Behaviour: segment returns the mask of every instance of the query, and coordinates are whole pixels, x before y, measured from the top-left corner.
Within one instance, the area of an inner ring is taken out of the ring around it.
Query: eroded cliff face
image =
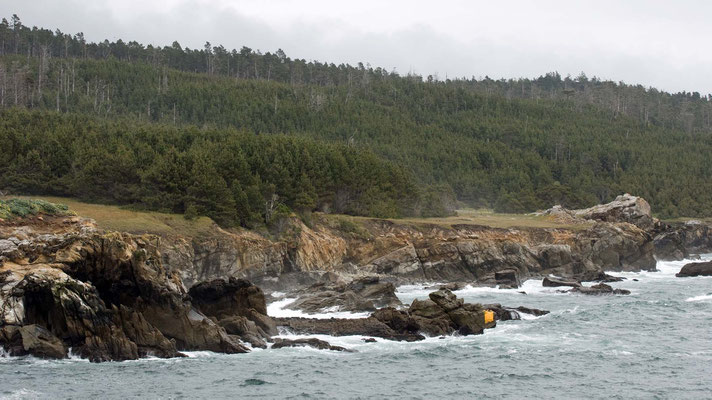
[[[176,357],[180,350],[207,350],[230,353],[247,352],[247,348],[192,306],[179,276],[163,267],[157,248],[160,240],[157,236],[98,232],[92,222],[78,218],[52,217],[46,216],[0,224],[0,344],[14,355],[31,354],[59,358],[67,356],[69,349],[83,357],[96,361],[135,359],[142,356]]]
[[[181,276],[187,287],[198,281],[233,276],[250,279],[267,290],[290,290],[322,280],[343,279],[347,281],[362,275],[375,275],[394,282],[463,281],[484,284],[497,284],[496,271],[514,270],[520,280],[552,273],[563,276],[572,276],[601,270],[624,271],[653,270],[655,266],[654,249],[651,232],[629,222],[589,221],[573,228],[518,228],[503,229],[472,225],[455,225],[447,227],[438,225],[398,223],[387,220],[367,219],[360,221],[359,232],[349,232],[329,223],[327,218],[316,216],[310,228],[295,218],[290,223],[295,234],[283,240],[270,240],[253,232],[230,232],[219,229],[210,238],[168,238],[162,242],[161,251],[166,265]],[[609,208],[615,215],[633,215],[636,221],[648,221],[640,215],[650,210],[621,211],[620,207],[638,207],[640,202],[621,202],[622,206]]]

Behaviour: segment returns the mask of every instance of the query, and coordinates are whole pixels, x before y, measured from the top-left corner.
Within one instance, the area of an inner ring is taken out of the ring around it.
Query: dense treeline
[[[334,64],[290,58],[280,49],[273,53],[246,48],[228,50],[222,45],[214,46],[207,42],[203,49],[189,49],[175,42],[170,46],[143,45],[135,41],[124,42],[121,38],[113,43],[107,40],[97,43],[87,42],[82,32],[72,35],[59,31],[25,26],[16,14],[9,19],[3,19],[0,25],[0,55],[13,54],[38,59],[41,66],[45,66],[45,60],[52,58],[105,60],[112,59],[211,75],[219,75],[242,79],[254,79],[287,83],[294,85],[368,85],[372,79],[423,79],[419,76],[400,77],[396,72],[362,65]],[[587,77],[583,72],[576,77],[561,77],[556,71],[534,79],[480,79],[464,77],[444,80],[448,84],[489,95],[496,94],[508,98],[566,100],[578,106],[593,105],[609,110],[609,117],[628,116],[644,124],[685,130],[689,132],[712,132],[712,95],[693,92],[667,93],[656,89]],[[437,81],[437,77],[428,76],[427,81]]]
[[[20,113],[13,132],[24,132],[21,124],[29,124],[28,131],[47,132],[36,119],[60,120],[64,129],[102,126],[107,138],[114,136],[138,158],[125,165],[124,175],[135,177],[126,191],[93,182],[103,193],[85,192],[96,200],[138,203],[154,208],[203,213],[216,211],[190,200],[188,192],[153,198],[135,188],[149,185],[141,171],[163,161],[163,148],[151,145],[155,154],[134,147],[130,133],[137,129],[159,136],[201,135],[211,131],[215,142],[222,134],[246,140],[299,140],[318,148],[324,146],[370,159],[352,167],[392,171],[360,180],[362,184],[374,183],[378,191],[363,195],[363,188],[351,193],[348,207],[336,201],[351,181],[336,179],[331,187],[309,173],[301,185],[302,170],[287,169],[280,181],[270,166],[248,161],[251,171],[263,181],[253,191],[251,217],[236,219],[242,224],[269,219],[264,210],[272,198],[264,186],[274,185],[283,204],[296,209],[319,209],[370,215],[442,215],[452,207],[451,192],[468,205],[493,207],[501,211],[530,211],[560,203],[569,207],[581,207],[608,200],[624,191],[646,197],[660,216],[712,216],[712,159],[706,156],[712,148],[712,135],[708,134],[709,100],[696,94],[675,95],[581,77],[574,80],[553,74],[531,81],[454,80],[441,81],[411,76],[403,77],[378,69],[313,63],[245,50],[223,54],[215,49],[191,50],[175,46],[162,48],[119,42],[87,43],[80,37],[20,25],[3,23],[0,63],[0,106],[15,107],[2,115],[9,120]],[[35,190],[82,195],[71,183],[84,178],[74,170]],[[6,171],[27,158],[35,148],[31,144],[8,151]],[[71,123],[56,114],[24,114],[19,107],[90,116]],[[300,185],[318,191],[316,202],[296,202]],[[22,181],[24,172],[0,181],[0,188]],[[366,148],[405,168],[408,172],[376,159]],[[659,105],[638,116],[635,110],[651,101]],[[105,151],[112,157],[124,150],[117,144]],[[67,133],[63,143],[85,140]],[[232,176],[222,176],[225,185],[232,190]],[[246,194],[250,183],[237,182]],[[115,121],[124,131],[113,129],[113,123],[101,121]],[[390,179],[397,179],[389,189],[384,187]],[[325,169],[319,160],[312,167]],[[678,111],[682,107],[695,117]],[[52,152],[46,148],[40,159]],[[183,174],[193,174],[191,165]]]
[[[92,201],[134,205],[154,210],[209,216],[224,226],[269,224],[290,211],[310,211],[316,209],[335,212],[388,217],[419,215],[422,208],[433,209],[432,205],[420,201],[428,201],[428,193],[421,193],[407,172],[364,149],[318,142],[305,138],[276,135],[257,135],[232,129],[198,129],[194,127],[179,128],[158,124],[116,121],[97,121],[84,116],[16,110],[0,112],[0,187],[23,193],[68,195]]]

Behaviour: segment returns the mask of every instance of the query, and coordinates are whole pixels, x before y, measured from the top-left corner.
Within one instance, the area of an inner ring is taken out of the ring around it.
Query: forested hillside
[[[627,191],[648,198],[659,216],[712,216],[712,141],[709,97],[693,93],[672,94],[582,77],[570,80],[551,73],[537,80],[500,81],[467,79],[441,81],[391,73],[379,68],[329,64],[290,59],[282,52],[261,54],[246,47],[239,51],[209,46],[199,50],[182,49],[177,43],[164,47],[144,46],[135,42],[86,43],[82,36],[26,27],[15,19],[0,26],[0,106],[5,109],[0,134],[0,189],[74,195],[101,201],[133,204],[149,208],[210,215],[228,225],[238,223],[246,226],[268,220],[278,205],[297,210],[320,210],[379,216],[442,215],[452,208],[452,192],[467,205],[492,207],[501,211],[531,211],[560,202],[569,207],[588,206]]]

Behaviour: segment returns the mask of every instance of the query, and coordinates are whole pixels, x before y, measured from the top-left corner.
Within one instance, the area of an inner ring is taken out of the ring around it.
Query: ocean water
[[[631,296],[594,297],[557,293],[554,288],[543,288],[539,281],[527,281],[522,288],[514,290],[467,288],[455,293],[469,302],[500,303],[510,306],[521,305],[550,310],[549,316],[502,322],[481,336],[430,338],[422,342],[404,343],[380,340],[376,343],[364,343],[361,337],[319,337],[334,344],[356,349],[356,354],[301,348],[256,350],[249,354],[225,355],[196,351],[183,359],[148,359],[136,361],[94,364],[78,359],[55,361],[0,356],[0,398],[267,398],[306,399],[337,398],[354,399],[377,398],[512,398],[691,399],[712,398],[712,277],[677,278],[673,275],[688,261],[658,263],[659,272],[618,273],[629,279],[611,285],[631,290]],[[406,304],[416,298],[425,298],[429,291],[418,285],[400,287],[398,295]],[[270,305],[269,313],[296,316],[298,312],[281,309],[290,301],[286,299]]]

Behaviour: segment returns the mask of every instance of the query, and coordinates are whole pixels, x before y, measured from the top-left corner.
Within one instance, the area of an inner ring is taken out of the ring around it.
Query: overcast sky
[[[410,71],[423,75],[436,74],[440,77],[536,77],[550,71],[576,76],[582,71],[591,76],[657,87],[669,91],[698,91],[703,94],[712,93],[712,27],[712,1],[610,0],[587,1],[565,0],[505,0],[374,1],[298,0],[0,0],[0,7],[7,18],[16,12],[25,25],[34,25],[74,33],[82,31],[90,41],[123,39],[168,46],[177,39],[183,47],[202,47],[206,40],[230,49],[245,46],[265,52],[282,48],[289,57],[332,62],[368,63],[404,74]]]

